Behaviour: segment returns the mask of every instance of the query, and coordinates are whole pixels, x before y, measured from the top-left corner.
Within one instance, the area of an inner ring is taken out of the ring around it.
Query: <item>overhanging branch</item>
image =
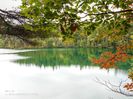
[[[106,87],[113,92],[121,94],[125,96],[132,97],[133,97],[133,92],[131,92],[127,90],[126,91],[123,87],[123,84],[125,84],[127,80],[123,81],[120,81],[118,85],[115,85],[113,84],[109,81],[100,80],[99,78],[95,78],[97,79],[95,81],[100,84]]]
[[[133,9],[129,9],[125,10],[117,11],[112,11],[99,13],[95,13],[91,14],[87,13],[83,13],[86,15],[80,18],[84,18],[88,16],[97,16],[102,15],[113,14],[117,14],[122,13],[131,12],[132,15],[133,13]]]

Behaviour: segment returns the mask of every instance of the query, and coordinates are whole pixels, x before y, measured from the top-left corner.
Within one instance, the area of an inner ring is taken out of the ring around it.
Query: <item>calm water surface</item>
[[[90,62],[91,57],[97,57],[103,52],[107,50],[103,49],[85,49],[81,48],[79,49],[45,49],[23,50],[14,50],[0,49],[0,99],[133,99],[133,97],[127,97],[113,92],[109,90],[104,86],[103,86],[95,81],[96,77],[97,78],[104,80],[108,80],[114,84],[118,84],[121,80],[123,80],[127,79],[127,71],[130,67],[130,62],[131,64],[132,60],[129,60],[125,63],[119,63],[117,69],[112,69],[108,70],[100,69],[100,67],[95,65]]]

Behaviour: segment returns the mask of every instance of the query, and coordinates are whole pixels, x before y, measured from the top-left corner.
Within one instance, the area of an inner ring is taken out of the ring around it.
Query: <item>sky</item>
[[[15,8],[19,6],[20,4],[21,6],[21,0],[0,0],[0,9],[4,9],[5,11],[5,9],[10,10]]]

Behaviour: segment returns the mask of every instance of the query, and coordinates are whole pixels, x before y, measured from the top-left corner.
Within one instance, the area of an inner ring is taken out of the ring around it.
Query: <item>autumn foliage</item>
[[[126,62],[126,61],[129,57],[125,51],[126,48],[123,46],[119,46],[121,47],[117,47],[117,51],[115,53],[109,52],[105,52],[100,55],[99,59],[94,58],[93,57],[92,62],[101,66],[101,68],[110,69],[108,68],[116,67],[116,63],[119,62]],[[131,83],[127,83],[122,87],[129,91],[133,91],[133,82],[129,82]],[[129,78],[133,81],[133,71],[132,73],[133,69],[132,68],[129,72],[128,77]]]
[[[124,85],[124,89],[125,88],[127,89],[125,90],[132,91],[133,87],[133,82],[131,83],[127,83]]]
[[[110,69],[108,68],[116,67],[116,63],[119,62],[126,62],[126,60],[130,57],[126,54],[127,53],[123,51],[126,49],[122,46],[121,47],[117,47],[117,49],[116,53],[109,52],[105,52],[100,55],[99,59],[95,58],[92,59],[92,62],[101,66],[101,68]]]
[[[72,23],[74,24],[71,24],[70,28],[71,26],[71,32],[75,32],[77,30],[78,26],[76,23]]]

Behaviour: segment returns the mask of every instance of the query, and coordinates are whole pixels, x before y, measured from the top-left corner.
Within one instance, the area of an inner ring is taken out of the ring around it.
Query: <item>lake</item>
[[[130,63],[132,63],[132,60],[129,60],[125,63],[118,63],[118,68],[106,70],[102,69],[98,66],[97,66],[90,61],[92,57],[97,57],[103,52],[108,51],[108,49],[80,48],[56,48],[50,49],[42,49],[20,50],[0,49],[0,99],[133,99],[133,97],[129,97],[113,92],[106,87],[97,82],[96,83],[96,78],[100,79],[103,81],[109,81],[113,84],[119,84],[120,81],[125,80],[126,80],[128,76],[127,74],[130,67]]]

